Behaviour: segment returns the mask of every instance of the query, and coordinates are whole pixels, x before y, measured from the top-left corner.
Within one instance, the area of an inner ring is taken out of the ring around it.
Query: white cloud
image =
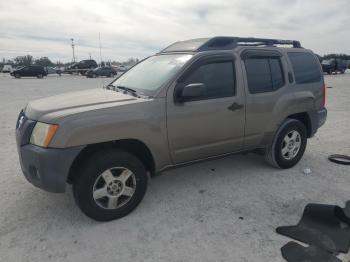
[[[199,1],[168,1],[106,0],[102,1],[94,0],[77,1],[71,0],[50,1],[34,0],[28,1],[14,0],[0,2],[0,57],[8,58],[29,53],[36,57],[41,56],[48,56],[54,60],[71,61],[70,37],[74,37],[76,44],[76,51],[78,59],[88,58],[90,52],[95,59],[99,60],[98,35],[101,33],[103,59],[124,60],[130,57],[142,58],[156,52],[173,42],[186,39],[219,35],[268,37],[300,40],[304,46],[321,54],[333,52],[339,52],[350,53],[350,36],[349,32],[350,16],[350,0],[339,0],[330,2],[326,0],[315,1],[309,0],[271,0],[241,1],[237,0]]]

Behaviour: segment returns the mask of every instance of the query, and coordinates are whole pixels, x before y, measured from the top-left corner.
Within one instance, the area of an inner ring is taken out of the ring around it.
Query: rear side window
[[[229,61],[230,62],[214,62],[202,65],[198,68],[190,75],[189,75],[185,81],[186,84],[197,83],[204,83],[206,88],[204,96],[199,99],[207,99],[224,97],[233,96],[235,93],[235,80],[234,67],[233,62]]]
[[[309,53],[293,52],[292,53],[288,53],[289,58],[291,62],[293,69],[296,83],[299,84],[304,84],[308,83],[319,82],[321,79],[321,75],[319,63],[316,61],[315,56]]]
[[[271,92],[280,88],[284,85],[284,77],[280,59],[276,57],[271,58],[249,58],[245,60],[245,66],[247,74],[248,86],[249,91],[253,94],[256,93]]]

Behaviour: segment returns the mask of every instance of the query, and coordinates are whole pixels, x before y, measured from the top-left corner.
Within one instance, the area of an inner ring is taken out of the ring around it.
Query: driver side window
[[[233,61],[224,61],[222,62],[212,62],[202,65],[196,69],[188,76],[184,82],[185,85],[197,83],[201,83],[204,84],[204,92],[202,96],[197,98],[196,100],[200,100],[217,98],[235,96],[235,74]]]

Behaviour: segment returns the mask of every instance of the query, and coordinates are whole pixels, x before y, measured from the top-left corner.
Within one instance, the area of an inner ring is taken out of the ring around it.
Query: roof
[[[211,38],[202,38],[194,39],[183,41],[176,42],[167,47],[161,51],[161,53],[176,52],[196,52],[214,50],[230,50],[235,48],[239,46],[266,46],[287,45],[291,46],[294,48],[302,48],[300,42],[295,40],[281,40],[275,39],[255,38],[247,37],[249,38],[236,37],[218,36]]]

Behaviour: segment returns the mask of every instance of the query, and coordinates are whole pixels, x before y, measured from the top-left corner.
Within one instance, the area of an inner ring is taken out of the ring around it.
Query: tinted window
[[[267,59],[246,59],[245,62],[246,71],[247,71],[248,86],[250,93],[255,93],[268,92],[273,91],[273,89],[270,70],[269,65],[269,60]]]
[[[284,84],[284,78],[281,64],[280,59],[275,58],[273,59],[269,59],[271,72],[273,89],[275,90],[283,86]]]
[[[247,74],[248,86],[250,93],[255,93],[270,92],[280,88],[284,85],[284,78],[281,63],[279,58],[250,58],[245,60],[245,65]]]
[[[185,84],[198,83],[203,83],[205,86],[205,94],[200,99],[206,99],[224,97],[233,96],[235,93],[235,78],[233,62],[215,62],[202,65],[189,75],[185,81]]]
[[[321,74],[319,64],[316,60],[314,55],[308,53],[304,53],[295,52],[291,53],[288,53],[288,55],[292,65],[295,77],[296,83],[299,84],[307,83],[318,82],[321,80]]]

